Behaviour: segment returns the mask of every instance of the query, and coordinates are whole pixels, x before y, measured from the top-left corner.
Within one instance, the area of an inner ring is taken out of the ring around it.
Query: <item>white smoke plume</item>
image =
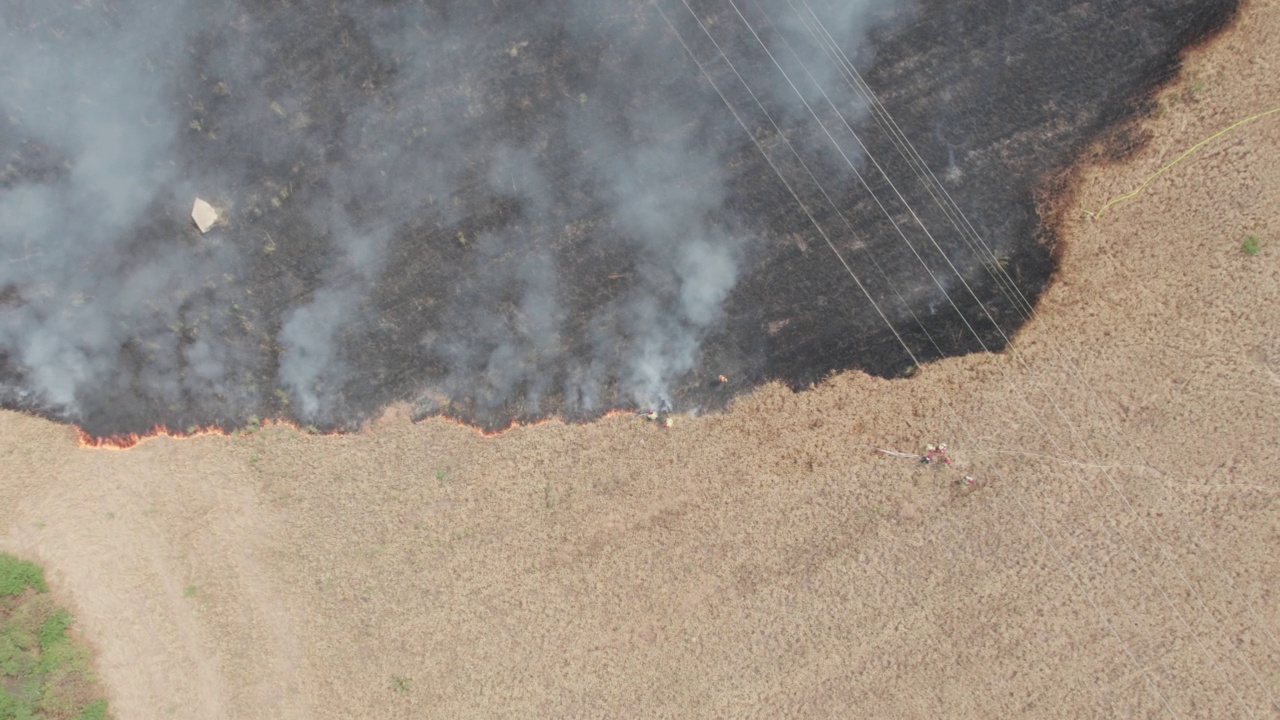
[[[121,364],[136,364],[139,382],[164,401],[176,402],[185,392],[218,405],[216,396],[235,395],[237,367],[216,342],[228,299],[224,279],[239,272],[240,260],[234,248],[213,243],[198,247],[155,226],[154,217],[180,217],[191,199],[169,157],[179,126],[168,99],[174,90],[174,63],[180,61],[182,31],[192,17],[180,3],[150,8],[76,6],[69,3],[48,3],[45,8],[6,3],[0,12],[0,102],[6,122],[0,132],[0,154],[7,164],[0,178],[0,292],[8,292],[9,303],[0,303],[0,353],[21,378],[19,393],[40,405],[73,415],[80,411],[84,388],[110,383]],[[54,23],[41,22],[43,13],[56,18]]]
[[[350,383],[388,374],[369,339],[381,331],[435,369],[415,382],[480,406],[535,414],[549,405],[587,414],[624,401],[646,406],[672,402],[671,388],[698,364],[700,343],[716,327],[753,243],[767,242],[763,228],[742,226],[728,206],[726,164],[748,139],[726,108],[720,106],[653,6],[557,0],[495,6],[463,2],[356,2],[335,6],[186,1],[95,3],[0,4],[0,152],[6,165],[0,180],[0,399],[75,419],[118,412],[137,425],[152,411],[203,422],[236,422],[265,407],[315,423],[340,424],[354,401]],[[872,14],[873,3],[821,4],[828,31],[856,42]],[[614,278],[564,277],[566,236],[580,249],[619,262]],[[664,3],[683,39],[697,46],[695,17],[733,20],[722,5]],[[754,71],[752,83],[771,104],[796,112],[798,100],[776,74]],[[215,202],[226,221],[200,237],[185,216],[196,193]],[[610,282],[618,288],[605,303],[583,309],[579,284]],[[426,273],[429,298],[384,288],[412,271]],[[410,305],[444,313],[440,321],[389,320],[385,310]],[[795,37],[787,11],[739,3],[754,21],[772,20]],[[699,90],[703,104],[691,107],[663,94],[677,80]],[[573,63],[579,54],[628,71],[627,81]],[[809,50],[803,61],[825,78],[835,72],[826,56]],[[758,51],[739,43],[735,61],[763,68]],[[742,27],[720,38],[745,44]],[[541,107],[536,123],[520,114]]]

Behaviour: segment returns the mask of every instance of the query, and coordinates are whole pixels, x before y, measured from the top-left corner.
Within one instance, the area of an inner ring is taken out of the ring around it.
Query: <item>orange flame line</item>
[[[117,451],[128,450],[144,442],[161,437],[177,440],[185,440],[208,436],[220,436],[227,437],[250,434],[250,428],[233,430],[214,425],[197,428],[189,432],[176,431],[159,424],[142,433],[131,433],[96,436],[77,426],[77,443],[81,448]],[[492,430],[488,430],[452,417],[440,415],[434,417],[471,430],[482,438],[495,438],[513,430],[534,428],[554,423],[569,425],[560,418],[548,418],[526,423],[515,421],[504,427]],[[301,433],[315,434],[291,421],[282,419],[267,419],[254,429],[273,427],[284,427]],[[599,419],[606,419],[631,415],[629,410],[610,410]],[[318,433],[323,436],[332,436],[346,434],[341,431]]]
[[[107,450],[127,450],[149,440],[162,437],[178,440],[184,440],[207,436],[230,436],[247,433],[249,429],[231,430],[215,425],[196,428],[191,431],[176,431],[158,423],[148,431],[141,433],[130,433],[96,436],[75,425],[78,436],[77,442],[80,447]],[[297,424],[284,419],[266,419],[258,427],[264,428],[274,426],[285,427],[300,432],[308,432]],[[324,435],[335,435],[339,432],[324,433]]]
[[[506,426],[492,430],[483,428],[454,417],[442,414],[431,416],[427,419],[436,418],[449,422],[472,431],[483,438],[494,438],[515,430],[536,428],[556,424],[567,426],[578,424],[565,421],[561,418],[553,416],[530,422],[522,422],[514,420]],[[616,409],[607,412],[599,418],[590,422],[598,422],[602,420],[633,415],[632,411]]]

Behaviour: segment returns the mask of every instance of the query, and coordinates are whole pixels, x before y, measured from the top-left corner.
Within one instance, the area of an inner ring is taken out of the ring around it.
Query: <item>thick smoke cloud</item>
[[[707,218],[725,201],[719,158],[710,157],[695,148],[658,139],[670,133],[671,112],[636,118],[642,138],[646,139],[639,148],[595,169],[606,192],[614,217],[628,240],[636,245],[639,281],[612,311],[619,314],[623,336],[631,341],[623,346],[626,386],[632,401],[643,407],[671,406],[666,388],[693,366],[701,337],[719,314],[720,306],[737,279],[738,266],[734,256],[742,240],[709,225]],[[612,138],[600,138],[600,145],[613,147]]]
[[[55,2],[0,5],[0,149],[7,164],[0,179],[0,340],[5,401],[79,420],[118,413],[126,426],[148,420],[235,423],[268,411],[319,424],[343,424],[364,408],[352,382],[379,383],[401,395],[519,413],[594,413],[620,403],[671,405],[671,387],[693,369],[752,253],[772,232],[733,209],[726,168],[751,140],[683,53],[682,39],[702,54],[699,23],[732,20],[730,5],[663,3],[679,38],[653,5],[566,0],[523,3],[397,3],[123,2],[106,5]],[[813,4],[842,42],[859,42],[875,16],[871,2]],[[800,98],[778,75],[753,71],[752,85],[782,118],[802,118]],[[215,203],[225,221],[202,237],[185,217],[197,194]],[[791,7],[768,16],[757,4],[738,2],[748,17],[796,36]],[[745,68],[767,62],[739,29],[731,57]],[[606,277],[566,276],[582,252],[600,257]],[[801,61],[834,86],[831,58],[809,46]],[[380,367],[383,352],[418,355],[420,372]]]
[[[75,416],[84,387],[108,384],[122,364],[137,363],[139,383],[160,402],[178,402],[185,393],[207,401],[236,394],[236,362],[216,340],[229,303],[223,279],[237,274],[240,260],[234,248],[216,242],[197,248],[169,222],[189,206],[190,198],[170,159],[180,127],[169,101],[189,14],[177,4],[151,8],[33,7],[9,4],[0,16],[0,100],[6,121],[0,131],[0,153],[7,162],[0,180],[0,315],[0,354],[21,379],[4,392]]]

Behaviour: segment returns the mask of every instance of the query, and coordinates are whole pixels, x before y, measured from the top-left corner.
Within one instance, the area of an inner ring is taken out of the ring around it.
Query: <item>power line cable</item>
[[[1134,559],[1147,573],[1153,585],[1157,587],[1169,608],[1174,611],[1178,618],[1209,661],[1218,671],[1224,682],[1236,697],[1240,704],[1245,707],[1243,699],[1239,694],[1227,674],[1209,652],[1198,635],[1191,628],[1189,623],[1169,597],[1166,590],[1158,581],[1154,573],[1141,558],[1140,556],[1130,543],[1127,537],[1117,529],[1116,534],[1126,545]],[[823,122],[813,110],[804,96],[796,86],[767,45],[750,22],[741,11],[733,0],[728,0],[729,4],[752,35],[760,45],[778,70],[787,81],[788,84],[797,95],[813,117],[823,129],[824,132],[836,147],[839,152],[852,169],[853,165],[838,143],[830,133]],[[846,121],[845,125],[854,136],[860,146],[883,176],[900,200],[923,230],[934,246],[942,255],[952,269],[959,274],[958,270],[929,231],[922,221],[899,191],[888,175],[871,154],[869,150],[862,142],[853,131]],[[1041,387],[1041,389],[1054,407],[1068,424],[1073,436],[1077,435],[1076,431],[1069,418],[1059,409],[1057,404],[1043,387],[1038,378],[1024,360],[1023,362],[1015,347],[1011,349],[1015,356],[1031,376],[1034,382]],[[998,325],[977,296],[961,275],[961,282],[979,304],[1000,333],[1005,338],[1006,344],[1009,344],[1009,339],[1005,336],[1003,331]],[[797,53],[792,53],[796,55],[796,60],[804,70],[811,80],[820,91],[834,110],[839,114],[838,110],[830,100],[825,91],[817,82],[804,64]],[[1082,482],[1081,484],[1101,510],[1105,513],[1106,511],[1100,502],[1088,487],[1088,485]],[[1046,437],[1057,447],[1057,443],[1047,429],[1037,416],[1037,422],[1045,433]],[[1121,496],[1136,516],[1136,510],[1133,509],[1125,495],[1116,487],[1113,479],[1108,475],[1113,487]],[[1152,533],[1152,538],[1167,556],[1167,550],[1159,540]],[[1248,662],[1247,657],[1243,660],[1257,679],[1258,677],[1256,672]],[[892,218],[882,204],[877,201],[877,203],[893,223]],[[927,266],[917,253],[917,258],[921,260],[921,264],[928,270]],[[1269,696],[1269,692],[1258,678],[1259,684],[1262,685],[1263,689]],[[966,321],[966,326],[977,336],[972,327]],[[1194,593],[1196,592],[1192,586],[1187,582],[1187,587]],[[945,293],[948,291],[939,283],[939,288]],[[1210,617],[1216,625],[1217,621],[1210,613]],[[1225,633],[1221,629],[1219,624],[1219,630],[1225,638]],[[868,192],[872,192],[866,185],[864,180],[864,187],[867,187]],[[1239,653],[1238,648],[1231,647]],[[980,345],[982,338],[978,338]],[[905,242],[905,236],[903,235],[903,239]],[[1181,574],[1180,567],[1178,572]],[[1227,643],[1230,645],[1229,638]],[[1244,654],[1240,653],[1242,658]],[[1092,450],[1089,448],[1091,455]],[[955,307],[954,302],[951,303]],[[935,276],[935,283],[937,281]],[[1003,367],[1001,371],[1003,374]],[[843,121],[842,113],[841,117]]]
[[[807,207],[763,148],[715,81],[698,59],[661,7],[654,4],[655,8],[677,37],[691,59],[711,85],[784,185],[849,275],[898,341],[918,369],[921,363],[835,246],[823,228],[818,224]],[[1177,717],[1163,693],[1154,682],[1146,668],[1137,659],[1128,643],[1121,637],[1110,620],[1067,563],[1061,553],[1031,514],[1014,488],[1015,499],[1023,513],[1098,615],[1103,625],[1120,644],[1129,660],[1142,675],[1149,688],[1169,714]],[[732,68],[732,64],[686,0],[681,0],[707,36],[716,45],[719,56]],[[967,435],[971,435],[948,401],[944,400]]]
[[[1019,299],[1028,319],[1034,318],[1037,314],[1032,304],[1021,291],[946,189],[933,173],[869,86],[863,79],[805,0],[801,0],[813,21],[822,31],[826,42],[816,34],[814,29],[800,13],[793,0],[787,0],[809,32],[839,64],[843,70],[842,74],[856,92],[859,88],[876,112],[877,121],[889,134],[899,151],[913,168],[922,168],[932,183],[917,169],[917,176],[973,251],[975,246],[967,240],[971,236],[991,260],[983,264],[1003,291],[1006,282]],[[1236,128],[1280,110],[1277,108],[1248,117],[1222,130],[1199,143],[1147,179],[1137,190],[1118,199],[1126,199],[1135,195],[1153,179],[1211,140]],[[1065,359],[1064,367],[1071,368],[1068,373],[1085,387],[1096,405],[1106,409],[1100,394],[1082,375],[1069,354],[1054,344],[1054,349],[1060,360]],[[1241,598],[1263,634],[1279,649],[1280,644],[1257,612],[1252,603],[1223,571],[1229,587]],[[1150,466],[1132,440],[1115,423],[1108,413],[1103,412],[1108,430],[1136,453],[1146,466]],[[1181,526],[1191,530],[1201,545],[1208,545],[1196,528],[1179,511],[1178,515]],[[1225,639],[1225,633],[1221,625],[1208,609],[1202,598],[1192,587],[1192,591]],[[932,190],[931,185],[936,187],[948,201],[945,205]],[[1150,535],[1155,536],[1144,519],[1138,516]],[[1185,584],[1191,585],[1175,564]],[[1250,665],[1251,671],[1261,685],[1261,680]],[[1275,703],[1269,691],[1263,686],[1269,698]],[[958,224],[950,209],[963,223]],[[779,34],[785,44],[785,35]],[[1167,487],[1164,495],[1168,499]],[[838,56],[831,53],[833,49]]]

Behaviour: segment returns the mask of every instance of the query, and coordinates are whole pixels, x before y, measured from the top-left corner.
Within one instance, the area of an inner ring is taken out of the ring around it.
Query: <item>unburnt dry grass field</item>
[[[114,711],[127,718],[788,716],[793,717],[1273,717],[1280,713],[1280,608],[1278,600],[1280,343],[1280,115],[1259,119],[1217,139],[1090,224],[1080,214],[1134,187],[1201,138],[1280,102],[1280,2],[1253,0],[1226,33],[1189,54],[1181,80],[1160,93],[1145,147],[1122,163],[1082,162],[1068,193],[1052,200],[1063,238],[1059,274],[1008,351],[941,361],[902,381],[843,373],[804,393],[769,384],[711,417],[677,417],[669,431],[627,415],[576,427],[553,422],[488,438],[440,419],[411,424],[409,408],[395,408],[360,433],[322,438],[271,425],[243,435],[151,440],[127,451],[79,449],[75,430],[14,412],[0,414],[2,549],[40,562],[91,644]],[[867,446],[910,452],[937,440],[949,442],[956,467],[926,466]],[[965,473],[977,480],[969,493],[954,484]]]

